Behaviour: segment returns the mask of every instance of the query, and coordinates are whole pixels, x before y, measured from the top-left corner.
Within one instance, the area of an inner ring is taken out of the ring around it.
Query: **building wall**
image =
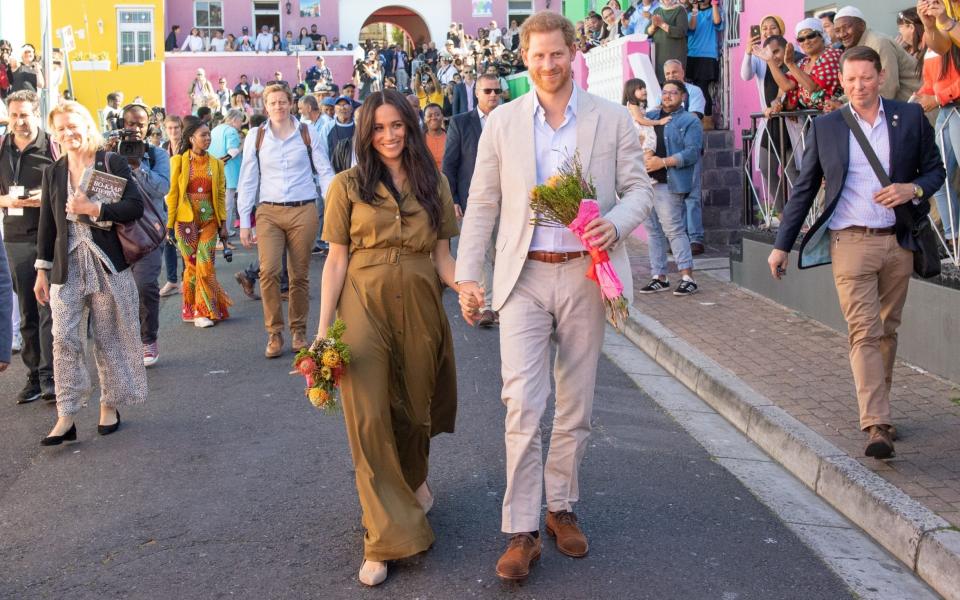
[[[106,95],[113,91],[122,91],[128,101],[139,94],[150,105],[163,105],[163,79],[164,5],[163,0],[131,0],[123,3],[123,7],[149,7],[153,9],[153,37],[154,59],[138,65],[118,65],[118,49],[117,2],[109,0],[87,0],[81,3],[74,0],[51,0],[54,30],[68,25],[72,26],[77,49],[70,59],[75,60],[84,55],[106,55],[109,61],[109,71],[73,71],[72,76],[75,98],[93,112],[105,105]],[[40,42],[40,3],[36,0],[25,0],[25,31],[27,40]],[[60,89],[66,89],[66,76]],[[3,0],[4,7],[13,0]],[[59,47],[59,40],[55,39],[54,45]]]
[[[917,5],[915,0],[843,0],[839,2],[829,2],[825,0],[805,0],[805,11],[811,15],[828,10],[835,10],[839,7],[848,5],[857,7],[865,14],[869,27],[892,37],[897,35],[896,17],[898,12],[906,8]]]

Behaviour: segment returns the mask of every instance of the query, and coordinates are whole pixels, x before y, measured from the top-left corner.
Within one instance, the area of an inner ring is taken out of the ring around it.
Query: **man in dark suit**
[[[777,239],[768,260],[772,275],[778,280],[785,274],[790,251],[824,179],[826,208],[800,242],[798,265],[800,269],[831,263],[841,309],[848,324],[851,363],[859,407],[861,429],[869,435],[864,454],[881,460],[893,455],[895,432],[890,419],[889,397],[901,315],[913,269],[913,252],[919,247],[911,232],[914,221],[927,218],[930,197],[945,181],[944,167],[934,141],[934,133],[920,105],[879,98],[886,77],[879,55],[870,47],[858,46],[845,51],[841,59],[841,81],[850,106],[815,119],[807,136],[800,175],[784,211]],[[893,184],[884,188],[843,115],[849,110]]]
[[[473,111],[477,105],[478,95],[475,74],[471,71],[465,71],[463,74],[463,82],[455,85],[453,103],[453,115],[457,115]]]
[[[454,116],[448,127],[442,169],[449,182],[458,216],[461,217],[466,210],[466,205],[475,165],[479,139],[488,116],[500,103],[502,91],[498,77],[484,74],[476,83],[474,88],[477,98],[474,109]],[[497,315],[492,309],[492,287],[493,259],[495,244],[491,243],[485,258],[484,273],[484,281],[480,283],[486,294],[485,300],[478,326],[487,328],[497,324]]]

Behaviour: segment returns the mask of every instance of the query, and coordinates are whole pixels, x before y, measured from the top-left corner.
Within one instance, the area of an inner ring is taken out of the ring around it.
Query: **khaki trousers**
[[[865,430],[872,425],[891,424],[890,409],[890,392],[897,347],[897,334],[913,268],[913,253],[899,246],[895,235],[868,235],[864,233],[842,230],[830,232],[833,272],[841,309],[848,326],[851,368],[853,373],[859,407],[861,429]]]
[[[319,225],[317,207],[311,203],[296,207],[262,204],[256,208],[256,222],[260,268],[260,282],[265,328],[268,333],[282,333],[284,329],[280,283],[282,267],[282,254],[286,248],[289,283],[288,315],[290,331],[306,333],[309,308],[309,273],[311,253]]]
[[[548,511],[570,510],[579,497],[578,470],[587,446],[599,355],[604,335],[605,312],[598,286],[584,276],[591,259],[584,257],[567,263],[551,264],[527,260],[515,287],[500,310],[500,334],[503,384],[502,399],[507,408],[505,423],[506,462],[506,485],[502,513],[502,531],[509,533],[539,531],[544,482]],[[544,470],[540,423],[551,394],[550,373],[550,351],[555,344],[554,376],[556,387],[555,411],[549,449]]]

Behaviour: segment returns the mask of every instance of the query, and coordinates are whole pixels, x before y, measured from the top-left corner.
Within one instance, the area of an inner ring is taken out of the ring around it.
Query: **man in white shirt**
[[[209,41],[209,50],[213,52],[224,52],[225,48],[226,41],[223,36],[224,32],[222,29],[218,29],[213,32],[213,37]]]
[[[254,45],[254,50],[257,52],[270,52],[273,48],[273,39],[268,27],[265,25],[261,27],[261,31],[257,36]]]
[[[288,312],[292,351],[297,352],[308,344],[306,333],[309,308],[309,273],[311,250],[319,228],[317,204],[322,198],[333,176],[325,146],[313,128],[297,122],[291,115],[293,96],[289,89],[279,85],[266,86],[263,94],[265,107],[269,120],[259,128],[250,131],[245,139],[238,188],[238,208],[241,224],[240,239],[245,248],[251,248],[256,242],[260,264],[260,282],[265,326],[268,336],[265,357],[276,358],[283,354],[283,336],[284,324],[280,287],[282,256],[286,250],[288,258],[287,269],[290,283]],[[251,216],[256,209],[256,231],[251,228]]]
[[[497,21],[490,21],[489,26],[489,30],[487,38],[489,40],[489,44],[493,45],[501,41],[502,33],[496,22]]]

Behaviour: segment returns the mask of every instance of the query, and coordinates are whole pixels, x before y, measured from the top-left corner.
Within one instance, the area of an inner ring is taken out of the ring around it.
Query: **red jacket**
[[[945,106],[960,99],[960,72],[951,64],[945,76],[940,79],[941,65],[944,57],[928,49],[924,58],[923,69],[923,84],[916,94],[921,95],[934,95],[941,106]]]

